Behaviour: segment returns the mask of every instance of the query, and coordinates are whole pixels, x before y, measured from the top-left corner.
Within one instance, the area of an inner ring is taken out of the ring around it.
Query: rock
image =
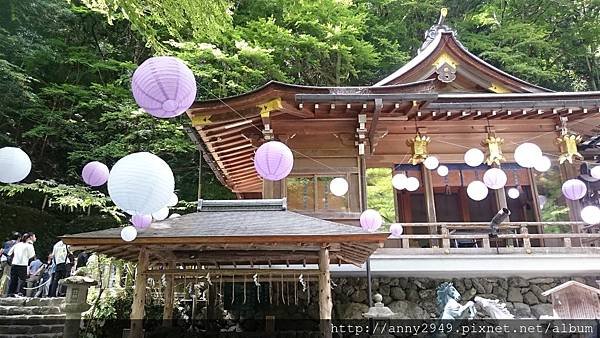
[[[531,318],[532,316],[530,307],[528,305],[521,303],[513,303],[514,308],[514,312],[515,318]]]
[[[508,283],[506,279],[500,279],[499,278],[498,283],[502,289],[507,290],[508,290]]]
[[[409,285],[408,280],[407,278],[400,278],[399,280],[399,284],[403,289],[407,289]]]
[[[510,278],[508,282],[511,287],[525,287],[529,286],[529,282],[523,278],[519,277],[514,277],[516,278]]]
[[[425,286],[418,280],[414,280],[413,283],[417,288],[421,289],[425,289]]]
[[[351,300],[356,303],[361,303],[366,301],[367,299],[367,295],[366,291],[362,290],[356,290],[351,296]]]
[[[545,291],[549,290],[553,288],[551,284],[543,284],[539,285],[539,286],[541,290]]]
[[[471,279],[466,278],[465,277],[464,282],[465,289],[469,289],[473,287],[473,285]]]
[[[489,282],[484,284],[485,293],[489,294],[493,292],[494,287],[495,283],[489,283]]]
[[[511,287],[508,292],[507,299],[509,302],[518,303],[522,303],[523,301],[523,297],[521,293],[519,288]]]
[[[535,279],[530,279],[529,282],[531,284],[547,284],[555,282],[553,278],[533,278]]]
[[[543,291],[539,286],[535,285],[531,285],[530,288],[531,292],[536,296],[541,303],[546,303],[547,301],[547,297],[542,295]]]
[[[472,278],[472,283],[475,288],[476,289],[478,293],[482,294],[486,293],[486,291],[480,280],[474,278],[473,280]]]
[[[462,288],[463,290],[466,289],[465,286],[463,279],[459,279],[455,278],[452,282],[456,289]]]
[[[360,303],[348,303],[346,304],[342,304],[336,305],[337,310],[337,314],[339,319],[361,319],[363,318],[362,314],[368,312],[369,308],[368,305]]]
[[[390,294],[390,286],[388,285],[381,285],[379,288],[379,293],[384,296],[389,296]]]
[[[538,304],[531,307],[531,313],[534,317],[539,319],[542,316],[552,316],[553,314],[553,308],[551,304]]]
[[[355,291],[355,288],[352,286],[348,284],[344,285],[343,285],[342,289],[343,291],[342,293],[348,296],[352,295]]]
[[[397,278],[393,278],[392,280],[391,278],[389,285],[392,286],[398,286],[399,284],[399,279]]]
[[[406,297],[406,295],[404,291],[401,287],[392,287],[390,290],[390,294],[393,299],[396,300],[404,300]]]
[[[385,295],[387,296],[383,296],[383,300],[381,301],[385,304],[388,304],[392,302],[393,301],[392,297]]]
[[[497,285],[493,287],[492,293],[498,297],[499,299],[503,299],[506,300],[507,296],[507,292],[504,288],[503,290],[499,285]]]
[[[406,298],[410,301],[416,302],[419,301],[419,295],[416,290],[412,290],[412,289],[408,291]]]
[[[418,292],[419,296],[420,299],[423,300],[431,300],[429,301],[435,300],[436,296],[435,291],[431,289],[425,289],[427,290],[422,290]]]
[[[463,293],[462,296],[463,300],[472,300],[477,293],[477,291],[475,288],[471,288]]]
[[[426,319],[430,318],[430,314],[414,302],[404,301],[396,301],[389,304],[388,306],[396,315],[392,318],[401,319]]]
[[[533,292],[529,291],[524,296],[524,300],[526,304],[530,305],[534,305],[539,304],[539,301],[535,294]]]
[[[389,284],[391,279],[390,277],[382,277],[384,278],[380,278],[380,284]]]

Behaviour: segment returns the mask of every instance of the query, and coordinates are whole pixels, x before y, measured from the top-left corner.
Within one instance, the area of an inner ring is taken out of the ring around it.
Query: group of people
[[[53,247],[52,253],[47,256],[47,260],[43,262],[36,254],[34,245],[36,238],[34,233],[21,234],[15,231],[0,249],[0,296],[17,297],[25,296],[30,297],[51,297],[64,296],[64,291],[59,286],[59,281],[71,275],[72,267],[78,268],[87,264],[87,253],[83,252],[79,254],[76,261],[68,246],[60,240]]]

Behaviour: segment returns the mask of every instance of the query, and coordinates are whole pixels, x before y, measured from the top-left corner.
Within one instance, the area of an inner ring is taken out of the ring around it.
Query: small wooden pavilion
[[[576,281],[568,281],[541,294],[547,296],[551,295],[553,308],[554,317],[562,319],[600,319],[600,289],[595,288]]]
[[[332,305],[329,263],[362,265],[374,251],[382,245],[390,233],[369,233],[358,227],[335,223],[287,211],[285,199],[269,200],[215,201],[199,200],[198,212],[152,224],[149,229],[138,233],[138,237],[132,242],[124,242],[120,236],[120,228],[63,236],[63,241],[75,250],[88,250],[137,263],[137,276],[135,281],[134,298],[131,315],[132,323],[132,337],[141,337],[147,282],[149,276],[167,276],[165,298],[164,321],[169,322],[172,317],[173,301],[173,279],[178,276],[192,275],[197,276],[211,274],[214,281],[235,275],[260,274],[268,277],[269,271],[289,275],[318,276],[320,319],[331,320]],[[289,265],[299,265],[299,269],[288,269]],[[318,264],[318,269],[309,269],[313,264]]]

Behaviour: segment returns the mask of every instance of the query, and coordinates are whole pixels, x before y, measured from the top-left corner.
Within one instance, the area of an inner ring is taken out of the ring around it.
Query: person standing
[[[0,249],[0,296],[6,295],[8,287],[10,276],[11,266],[8,261],[8,254],[11,248],[20,240],[21,234],[17,232],[13,232],[9,240],[6,241]]]
[[[26,294],[27,298],[37,293],[37,289],[35,288],[39,282],[42,277],[42,274],[46,268],[43,262],[36,256],[34,260],[30,264],[28,268],[28,274]]]
[[[33,244],[36,240],[35,234],[31,233],[27,233],[22,236],[21,242],[16,243],[10,250],[8,254],[10,257],[12,254],[12,261],[10,282],[7,296],[12,297],[17,294],[21,294],[27,278],[27,270],[31,259],[35,257],[35,250]]]
[[[54,271],[49,292],[49,297],[57,297],[58,285],[60,280],[61,280],[67,276],[67,267],[69,252],[67,245],[61,240],[54,245],[52,253],[53,261],[55,265]]]

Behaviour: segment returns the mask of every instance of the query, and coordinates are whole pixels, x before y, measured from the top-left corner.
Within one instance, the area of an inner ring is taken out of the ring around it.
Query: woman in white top
[[[33,245],[36,239],[35,234],[31,233],[25,233],[20,242],[14,245],[10,250],[8,255],[12,257],[10,282],[8,292],[8,296],[11,297],[18,293],[22,293],[22,288],[24,287],[27,276],[27,269],[29,265],[29,261],[35,256],[35,251]]]

